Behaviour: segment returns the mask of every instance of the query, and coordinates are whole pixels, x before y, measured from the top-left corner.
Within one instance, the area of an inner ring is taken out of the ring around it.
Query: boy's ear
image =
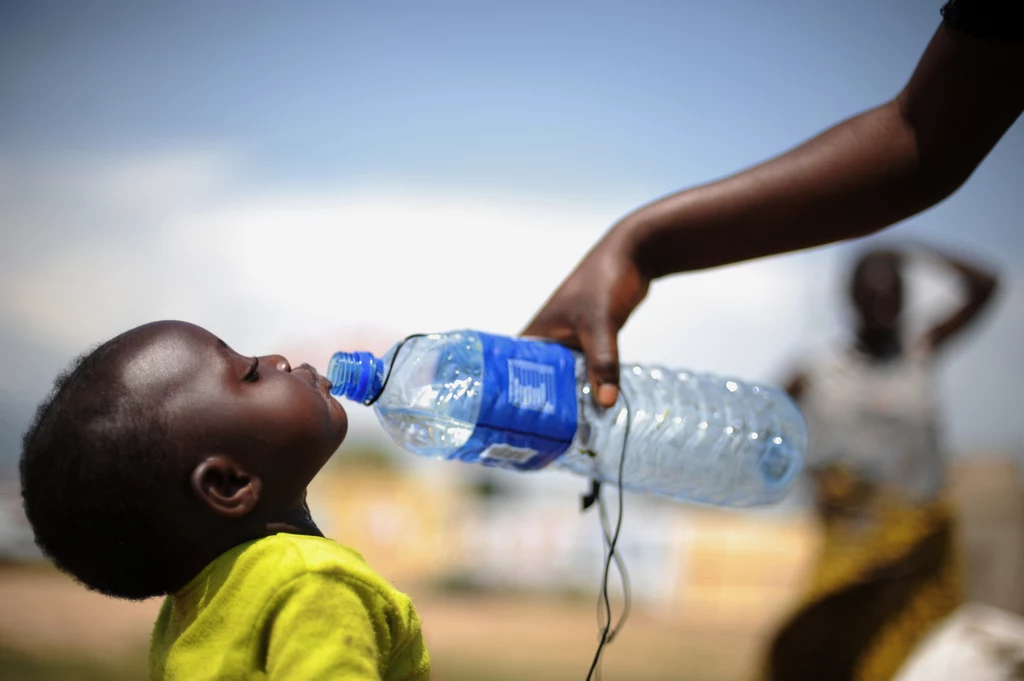
[[[258,501],[262,486],[259,478],[247,473],[234,461],[224,455],[212,455],[200,462],[193,471],[191,477],[191,485],[194,492],[213,512],[226,517],[239,518],[250,512]]]

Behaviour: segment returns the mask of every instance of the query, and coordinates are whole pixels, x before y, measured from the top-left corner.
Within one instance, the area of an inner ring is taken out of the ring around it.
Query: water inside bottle
[[[392,370],[397,374],[393,387],[398,393],[385,394],[378,403],[378,415],[396,442],[402,447],[428,457],[447,458],[466,444],[473,433],[480,406],[482,372],[482,352],[479,338],[473,334],[448,342],[442,342],[431,348],[428,343],[441,338],[430,337],[419,345],[419,352],[406,354],[400,351]]]
[[[402,446],[423,455],[439,458],[446,458],[451,452],[460,448],[468,442],[474,430],[474,424],[457,418],[445,417],[419,409],[398,408],[396,409],[382,409],[380,416],[390,424],[392,437]]]

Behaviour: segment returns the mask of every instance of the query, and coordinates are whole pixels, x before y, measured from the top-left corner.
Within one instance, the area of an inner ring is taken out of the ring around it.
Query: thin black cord
[[[624,465],[631,423],[631,410],[628,400],[624,394],[620,393],[626,409],[626,422],[616,484],[619,500],[617,518],[614,531],[609,538],[605,525],[602,523],[602,534],[608,550],[604,565],[599,607],[603,604],[605,613],[605,621],[602,627],[599,615],[600,640],[593,661],[586,677],[587,681],[594,679],[596,670],[598,679],[600,675],[598,668],[604,647],[618,634],[629,611],[629,594],[628,577],[624,570],[624,565],[616,551],[617,543],[621,532],[624,505],[623,490]],[[611,565],[614,561],[619,569],[622,577],[626,601],[622,615],[613,630],[612,628],[612,616],[608,590]],[[604,507],[603,496],[598,491],[598,500],[602,511]]]
[[[396,347],[383,382],[380,389],[373,397],[364,400],[363,404],[366,406],[372,406],[382,395],[390,379],[391,374],[400,351],[409,340],[429,335],[420,333],[421,334],[412,334],[406,337],[398,343]]]
[[[616,624],[608,634],[605,642],[610,645],[624,625],[631,610],[631,592],[630,579],[621,552],[617,550],[613,554],[615,566],[618,572],[623,590],[623,608]],[[612,532],[608,522],[607,506],[602,495],[599,499],[599,512],[605,549],[607,550],[610,544]],[[603,599],[598,598],[598,620],[599,630],[604,627],[604,623],[607,619],[601,607]],[[595,671],[594,681],[602,681],[602,667],[600,663]]]
[[[613,554],[614,564],[619,574],[623,592],[623,608],[616,624],[608,635],[608,643],[611,643],[622,628],[630,613],[632,596],[629,574],[624,561],[621,551],[617,551]],[[599,513],[606,547],[610,546],[612,533],[608,519],[607,506],[602,498],[599,504]]]

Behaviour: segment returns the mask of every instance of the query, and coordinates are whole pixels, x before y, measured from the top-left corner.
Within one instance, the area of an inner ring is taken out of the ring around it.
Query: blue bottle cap
[[[363,402],[370,397],[375,383],[375,378],[379,361],[372,353],[360,351],[351,353],[339,352],[334,354],[329,363],[327,371],[327,378],[332,383],[331,394],[338,396],[343,396],[352,401]]]

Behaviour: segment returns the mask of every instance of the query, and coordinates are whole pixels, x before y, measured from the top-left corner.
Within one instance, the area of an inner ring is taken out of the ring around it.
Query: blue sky
[[[486,186],[493,190],[589,194],[610,191],[667,191],[728,172],[760,159],[853,112],[888,98],[902,85],[939,19],[935,2],[882,3],[734,2],[710,3],[540,2],[254,3],[5,3],[1,23],[4,147],[26,149],[133,149],[207,142],[243,150],[253,180],[305,183],[337,179],[360,182],[379,178]]]
[[[245,352],[288,348],[320,354],[342,343],[378,343],[404,332],[474,325],[513,334],[606,227],[642,201],[740,169],[786,149],[839,120],[892,97],[904,83],[940,19],[938,2],[732,2],[562,2],[220,3],[6,2],[0,5],[0,222],[6,246],[0,254],[0,352],[19,358],[0,390],[0,459],[15,456],[18,433],[55,372],[79,351],[135,324],[170,315],[202,322]],[[832,248],[660,283],[622,336],[624,356],[774,380],[808,343],[827,337],[841,317],[835,295],[847,250]],[[1015,408],[1024,398],[1024,373],[1016,359],[1024,341],[1022,201],[1024,136],[1019,122],[963,190],[945,204],[888,233],[887,240],[929,237],[997,264],[1008,282],[990,323],[949,360],[944,376],[953,449],[1018,451],[1024,430]],[[923,296],[931,306],[949,297],[937,283]]]

